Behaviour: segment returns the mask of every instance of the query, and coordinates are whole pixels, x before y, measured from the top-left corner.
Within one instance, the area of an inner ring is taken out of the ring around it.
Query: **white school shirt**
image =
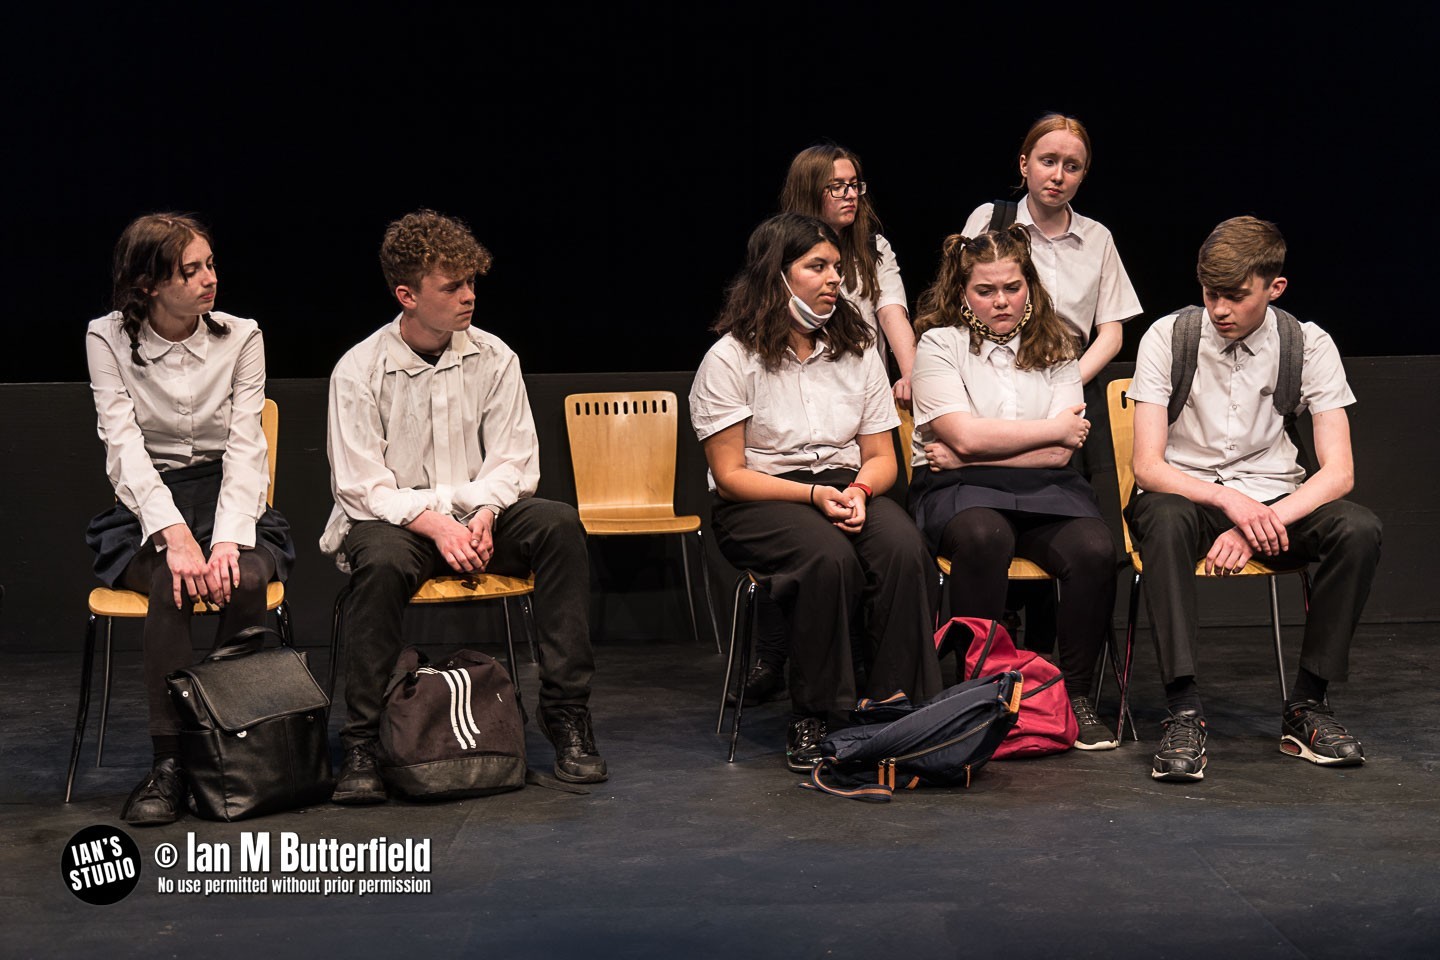
[[[161,477],[161,472],[223,460],[223,476],[210,543],[232,542],[242,547],[255,546],[255,524],[266,508],[268,468],[261,417],[266,379],[263,341],[257,322],[214,311],[209,316],[231,330],[224,338],[213,335],[202,320],[186,340],[172,343],[157,335],[148,323],[142,323],[138,340],[145,367],[134,364],[129,337],[122,328],[122,315],[117,311],[89,322],[86,338],[87,360],[97,416],[97,433],[105,445],[107,474],[120,502],[139,517],[143,539],[149,540],[157,531],[184,521]]]
[[[802,362],[788,346],[777,371],[767,371],[760,356],[727,333],[710,348],[698,369],[689,395],[692,425],[700,442],[744,420],[745,467],[771,476],[804,469],[816,474],[828,469],[860,469],[861,459],[857,436],[890,431],[900,423],[881,361],[876,351],[866,351],[862,357],[847,354],[831,363],[829,347],[818,339],[813,353]],[[713,474],[709,476],[710,489],[715,490]]]
[[[1066,408],[1084,402],[1078,362],[1070,359],[1042,370],[1020,370],[1015,366],[1024,331],[1005,345],[981,338],[979,355],[970,352],[971,334],[967,326],[947,326],[928,329],[919,340],[912,384],[913,404],[916,433],[912,441],[912,466],[927,466],[923,445],[937,440],[931,423],[946,414],[960,412],[979,418],[1020,421],[1050,419]]]
[[[1208,482],[1219,482],[1263,503],[1292,493],[1304,481],[1304,470],[1297,462],[1297,452],[1271,399],[1279,372],[1279,337],[1274,310],[1268,308],[1262,325],[1242,341],[1227,341],[1216,332],[1207,312],[1203,312],[1196,375],[1184,408],[1167,433],[1165,461],[1188,476]],[[1312,323],[1301,323],[1304,343],[1300,408],[1314,414],[1354,404],[1338,351],[1329,335]],[[1167,408],[1171,394],[1172,336],[1177,314],[1157,319],[1141,340],[1129,398]]]
[[[863,281],[857,270],[856,287],[842,286],[841,293],[849,301],[856,306],[866,323],[876,333],[876,346],[882,350],[889,346],[878,320],[878,313],[881,308],[892,305],[899,305],[908,312],[906,293],[894,251],[885,237],[877,234],[875,238],[877,251],[876,266],[876,283],[878,295],[873,303],[865,290]]]
[[[340,548],[354,521],[379,520],[403,527],[427,509],[464,520],[484,505],[498,512],[535,493],[539,479],[538,440],[517,356],[498,337],[473,327],[453,333],[451,342],[433,367],[401,339],[399,317],[345,353],[331,376],[328,407],[327,446],[335,505],[319,543],[322,552],[335,555],[338,567],[348,571],[348,563]]]
[[[1051,297],[1058,316],[1088,345],[1094,326],[1109,322],[1123,322],[1143,312],[1138,298],[1118,254],[1110,231],[1100,223],[1079,214],[1069,207],[1070,223],[1067,232],[1050,239],[1035,225],[1029,209],[1027,193],[1018,203],[1016,222],[1026,226],[1030,235],[1032,256],[1039,278]],[[965,223],[964,236],[973,237],[988,230],[994,207],[992,202],[976,208]]]

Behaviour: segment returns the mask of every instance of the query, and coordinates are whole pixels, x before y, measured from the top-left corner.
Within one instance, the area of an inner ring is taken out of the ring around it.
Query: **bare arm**
[[[1123,325],[1118,322],[1109,322],[1096,325],[1094,338],[1080,359],[1079,364],[1082,383],[1088,384],[1117,354],[1123,342]]]
[[[888,304],[877,311],[877,319],[901,373],[900,379],[893,385],[894,398],[908,408],[911,400],[911,379],[915,356],[915,335],[906,308],[897,304]]]
[[[937,438],[953,450],[964,464],[991,463],[1057,446],[1072,450],[1080,447],[1089,429],[1089,423],[1082,415],[1084,404],[1075,404],[1060,411],[1056,416],[1042,420],[1013,420],[977,418],[966,412],[957,411],[941,415],[929,423]]]
[[[1354,466],[1347,412],[1343,407],[1312,415],[1312,422],[1317,457],[1320,469],[1292,494],[1273,504],[1273,509],[1282,522],[1289,524],[1308,515],[1320,506],[1341,498],[1354,488]]]

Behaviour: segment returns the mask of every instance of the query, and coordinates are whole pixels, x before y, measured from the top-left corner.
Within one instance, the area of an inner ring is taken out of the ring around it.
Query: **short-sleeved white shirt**
[[[828,469],[859,469],[861,461],[857,437],[889,431],[900,423],[878,353],[868,350],[861,358],[849,353],[831,363],[828,346],[817,340],[817,349],[802,362],[789,348],[776,371],[767,371],[760,356],[730,335],[725,335],[710,348],[695,375],[690,395],[691,422],[700,441],[744,420],[745,467],[771,476],[804,469],[816,474]],[[713,474],[708,481],[714,490]]]
[[[1297,450],[1284,429],[1284,419],[1271,402],[1279,371],[1279,337],[1274,310],[1269,308],[1261,326],[1242,341],[1228,341],[1217,334],[1207,312],[1203,314],[1196,375],[1184,409],[1168,429],[1165,459],[1170,465],[1199,480],[1222,483],[1264,503],[1292,493],[1304,481],[1304,470],[1297,462]],[[1338,351],[1329,335],[1313,323],[1302,323],[1304,350],[1300,409],[1315,414],[1354,404]],[[1167,406],[1171,395],[1172,333],[1178,315],[1172,314],[1154,322],[1139,345],[1134,379],[1127,395],[1135,401]]]
[[[886,306],[899,305],[908,312],[906,293],[894,251],[884,236],[877,234],[875,238],[877,251],[876,268],[876,284],[879,294],[873,301],[864,288],[863,280],[857,275],[856,287],[843,286],[841,291],[843,296],[858,308],[867,325],[875,332],[877,346],[886,345],[885,335],[878,322],[878,311]]]
[[[1032,257],[1041,281],[1050,295],[1060,318],[1079,335],[1083,343],[1088,343],[1094,326],[1108,322],[1122,322],[1139,315],[1142,309],[1109,230],[1101,224],[1070,209],[1071,220],[1067,232],[1053,238],[1048,237],[1035,225],[1029,209],[1027,193],[1018,203],[1016,222],[1026,225],[1031,238]],[[971,237],[988,231],[995,204],[985,203],[972,212],[965,225],[964,235]]]
[[[922,446],[936,439],[931,423],[945,414],[960,412],[986,419],[1023,420],[1049,419],[1065,408],[1084,402],[1078,363],[1071,359],[1042,370],[1020,370],[1015,366],[1024,332],[1005,345],[982,339],[979,355],[971,353],[969,328],[954,326],[927,329],[918,342],[912,385],[916,436],[912,444],[912,465],[923,466],[926,462]]]

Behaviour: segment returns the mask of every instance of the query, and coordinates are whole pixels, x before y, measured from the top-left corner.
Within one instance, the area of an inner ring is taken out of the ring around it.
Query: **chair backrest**
[[[898,428],[900,439],[900,445],[902,464],[908,484],[913,478],[913,468],[911,460],[913,447],[914,423],[912,411],[896,402],[896,409],[901,421]]]
[[[1134,552],[1130,533],[1124,515],[1134,489],[1133,454],[1134,432],[1134,403],[1128,399],[1128,391],[1132,383],[1132,379],[1118,379],[1108,383],[1106,389],[1111,438],[1115,464],[1125,548],[1128,554]]]
[[[264,402],[262,409],[262,426],[266,442],[268,471],[267,504],[273,507],[276,473],[278,438],[278,405],[271,399],[267,398]]]
[[[567,429],[576,484],[577,506],[581,515],[618,508],[665,508],[673,514],[677,426],[677,399],[672,391],[622,391],[567,395],[565,402]]]

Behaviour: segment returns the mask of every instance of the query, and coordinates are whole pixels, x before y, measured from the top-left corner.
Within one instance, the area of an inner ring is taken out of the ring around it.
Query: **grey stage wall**
[[[76,383],[0,384],[0,491],[0,584],[5,592],[0,614],[0,646],[6,649],[77,649],[83,638],[86,594],[95,584],[82,534],[88,519],[111,501],[88,386]],[[1432,384],[1440,377],[1440,357],[1351,359],[1346,365],[1359,403],[1351,409],[1358,478],[1353,498],[1375,509],[1385,523],[1385,547],[1380,576],[1365,615],[1367,622],[1440,621],[1440,591],[1433,586],[1433,546],[1440,537],[1440,518],[1429,491],[1440,471],[1440,435],[1433,424]],[[289,591],[300,643],[318,645],[327,642],[333,598],[345,579],[315,545],[331,506],[324,443],[325,380],[271,380],[269,393],[281,407],[281,423],[276,502],[293,524],[300,557]],[[596,637],[685,638],[690,630],[677,575],[681,556],[673,537],[592,539],[592,619]],[[575,502],[566,434],[562,402],[567,393],[631,388],[674,390],[681,403],[676,498],[677,510],[709,519],[703,455],[688,426],[686,403],[691,372],[634,374],[551,374],[526,377],[541,439],[541,496]],[[1213,624],[1260,624],[1266,620],[1265,590],[1261,581],[1206,585],[1202,594],[1206,621]],[[734,576],[711,543],[709,552],[721,631],[728,629],[729,592]],[[1097,478],[1097,488],[1118,536],[1113,477]],[[1286,622],[1301,622],[1297,586],[1282,588]],[[136,632],[130,626],[116,634],[123,645],[134,646]],[[1114,364],[1103,377],[1129,376],[1130,365]],[[1122,624],[1127,590],[1122,582],[1116,615]],[[452,618],[446,631],[464,631]]]

